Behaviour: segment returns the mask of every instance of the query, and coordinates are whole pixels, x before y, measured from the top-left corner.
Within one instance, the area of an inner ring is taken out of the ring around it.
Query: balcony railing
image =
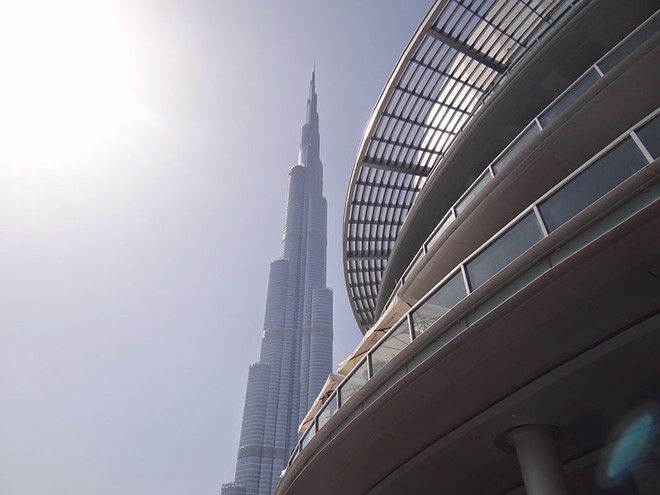
[[[491,163],[454,204],[422,245],[396,284],[385,306],[386,308],[392,302],[410,274],[420,263],[424,257],[458,215],[469,205],[482,189],[498,174],[508,167],[518,155],[519,151],[527,146],[539,133],[553,122],[583,94],[630,54],[660,30],[660,11],[658,11],[609,51],[552,102],[533,120],[514,139]]]
[[[630,130],[618,138],[528,207],[506,226],[461,263],[405,314],[361,360],[332,393],[298,443],[289,460],[289,466],[331,417],[350,400],[352,396],[412,342],[440,320],[448,311],[540,241],[553,233],[583,211],[660,157],[660,109],[657,109]]]

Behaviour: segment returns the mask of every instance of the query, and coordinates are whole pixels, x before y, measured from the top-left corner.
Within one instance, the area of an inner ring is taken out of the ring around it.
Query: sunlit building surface
[[[648,0],[440,0],[435,3],[403,53],[377,103],[362,140],[348,189],[344,225],[344,266],[349,298],[365,338],[326,383],[301,426],[302,436],[292,452],[276,493],[280,495],[323,494],[660,494],[658,415],[660,388],[660,2]]]
[[[323,172],[320,157],[320,137],[314,74],[312,74],[305,122],[303,126],[298,163],[290,169],[282,257],[272,262],[270,270],[260,360],[250,366],[234,482],[222,485],[222,495],[272,495],[291,451],[298,439],[298,425],[321,389],[332,367],[332,291],[326,287],[326,237],[327,205],[322,193]]]

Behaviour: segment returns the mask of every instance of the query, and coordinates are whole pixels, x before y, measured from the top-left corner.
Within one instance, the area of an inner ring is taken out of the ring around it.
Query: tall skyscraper
[[[323,385],[332,368],[332,291],[326,287],[326,243],[327,203],[322,194],[322,170],[315,76],[313,71],[297,164],[290,169],[282,257],[271,263],[266,304],[260,361],[250,365],[234,483],[223,484],[222,495],[272,495],[279,481],[279,477],[297,440],[297,427]]]

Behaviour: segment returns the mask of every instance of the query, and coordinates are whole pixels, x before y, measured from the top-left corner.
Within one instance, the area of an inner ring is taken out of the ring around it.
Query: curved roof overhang
[[[523,0],[439,0],[432,8],[403,54],[378,101],[362,140],[349,186],[345,208],[343,240],[345,276],[352,308],[363,333],[377,318],[377,300],[384,271],[408,212],[430,174],[439,167],[455,139],[518,63],[578,0],[541,0],[534,2]]]

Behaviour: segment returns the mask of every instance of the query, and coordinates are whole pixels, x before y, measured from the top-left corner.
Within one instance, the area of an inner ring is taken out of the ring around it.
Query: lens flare
[[[654,437],[654,429],[658,422],[658,407],[654,404],[648,404],[630,413],[620,424],[616,429],[606,455],[601,461],[598,471],[598,482],[603,487],[609,487],[624,482],[631,477],[635,465],[647,455],[653,445]]]

